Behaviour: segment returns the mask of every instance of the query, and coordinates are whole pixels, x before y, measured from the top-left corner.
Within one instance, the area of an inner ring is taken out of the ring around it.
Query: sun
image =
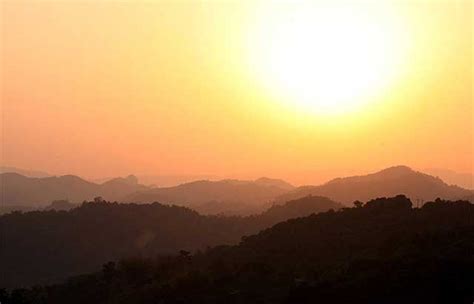
[[[337,114],[351,112],[367,105],[393,80],[401,63],[402,44],[395,26],[386,15],[375,12],[359,10],[355,7],[348,7],[297,5],[293,7],[280,7],[267,10],[254,28],[255,34],[251,42],[252,64],[260,82],[270,91],[288,104],[306,112],[312,112],[322,114]]]

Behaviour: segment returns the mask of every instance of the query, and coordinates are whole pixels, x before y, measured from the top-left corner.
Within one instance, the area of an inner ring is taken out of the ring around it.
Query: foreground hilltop
[[[249,237],[244,238],[238,246],[220,246],[203,253],[192,254],[183,251],[180,255],[148,259],[126,259],[116,263],[111,262],[104,265],[102,270],[89,275],[73,278],[59,285],[27,290],[19,290],[3,296],[5,300],[15,300],[24,303],[159,303],[381,303],[471,303],[474,299],[474,286],[471,281],[474,267],[474,206],[468,202],[462,201],[453,202],[440,200],[426,203],[421,209],[412,209],[412,202],[404,196],[372,200],[360,207],[327,212],[287,221]]]
[[[229,217],[203,216],[192,210],[182,207],[162,205],[158,203],[141,205],[110,203],[103,201],[87,203],[69,211],[37,211],[25,213],[16,213],[0,216],[0,226],[2,230],[2,243],[7,244],[0,252],[0,267],[2,274],[0,278],[0,287],[17,287],[40,283],[54,282],[67,276],[92,271],[108,260],[115,260],[130,256],[153,256],[157,254],[174,254],[180,250],[195,251],[222,244],[236,244],[242,236],[256,233],[277,223],[288,219],[326,211],[330,209],[340,209],[341,205],[323,197],[307,197],[278,206],[274,206],[259,215],[244,217]]]
[[[447,184],[439,178],[413,170],[406,166],[394,166],[372,174],[339,178],[334,179],[322,185],[316,186],[302,186],[282,195],[276,199],[279,201],[284,201],[308,195],[315,195],[324,196],[347,205],[351,205],[355,200],[364,201],[374,199],[378,197],[388,197],[403,194],[412,199],[415,204],[420,205],[425,202],[439,198],[455,200],[466,198],[473,194],[473,191]]]

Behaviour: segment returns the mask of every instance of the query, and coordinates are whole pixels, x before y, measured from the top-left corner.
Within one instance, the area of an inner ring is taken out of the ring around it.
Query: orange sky
[[[404,164],[418,168],[447,168],[463,172],[473,172],[474,132],[472,82],[472,6],[470,1],[433,1],[341,2],[337,7],[355,7],[359,10],[387,12],[392,16],[396,35],[387,32],[388,41],[395,46],[403,41],[404,53],[396,67],[397,75],[374,97],[374,101],[354,112],[338,115],[311,112],[296,105],[298,96],[282,96],[277,84],[269,85],[272,72],[254,60],[267,54],[257,34],[264,24],[282,8],[274,2],[191,2],[123,3],[108,1],[7,1],[1,1],[2,38],[1,43],[1,161],[3,165],[42,170],[57,174],[71,173],[91,177],[137,174],[206,174],[250,178],[264,175],[284,178],[295,183],[316,183],[334,176],[370,172],[390,165]],[[330,1],[319,1],[316,6],[326,7]]]

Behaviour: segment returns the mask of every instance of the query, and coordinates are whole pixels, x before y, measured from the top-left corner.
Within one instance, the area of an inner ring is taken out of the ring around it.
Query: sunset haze
[[[473,173],[474,139],[472,81],[472,1],[317,1],[313,3],[239,2],[131,2],[91,1],[73,2],[1,1],[1,155],[2,165],[46,171],[53,174],[73,174],[93,178],[130,174],[207,174],[225,177],[253,178],[268,176],[283,178],[295,184],[319,183],[333,177],[372,172],[389,166],[402,164],[415,168],[440,168]],[[312,18],[326,10],[331,10],[331,23],[302,23],[294,28],[304,33],[304,40],[286,41],[278,28],[279,19],[290,23]],[[331,58],[331,52],[318,50],[334,39],[338,57]],[[315,27],[328,27],[327,36],[314,41]],[[372,40],[364,29],[377,29],[377,40]],[[285,58],[287,65],[274,65],[273,58]],[[285,53],[276,53],[270,46],[288,47]],[[314,73],[323,61],[327,70]],[[347,91],[357,93],[357,99],[349,99]],[[322,82],[325,91],[312,91]],[[329,110],[321,103],[331,101]],[[349,19],[345,17],[348,11],[354,13]]]

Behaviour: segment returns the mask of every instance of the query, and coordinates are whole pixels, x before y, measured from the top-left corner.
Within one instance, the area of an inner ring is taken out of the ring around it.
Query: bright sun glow
[[[400,30],[395,32],[395,27],[387,16],[368,12],[361,12],[353,7],[318,7],[297,5],[297,7],[284,7],[280,9],[266,10],[256,27],[256,35],[252,40],[252,64],[260,79],[270,91],[301,110],[314,112],[320,114],[335,114],[351,112],[370,102],[392,81],[400,66],[403,44],[400,38]]]

